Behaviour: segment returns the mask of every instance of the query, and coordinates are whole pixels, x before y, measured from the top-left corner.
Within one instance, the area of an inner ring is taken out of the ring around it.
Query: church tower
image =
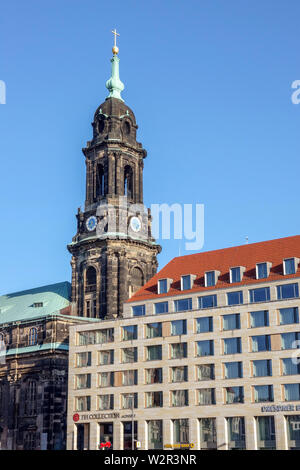
[[[151,213],[143,205],[143,161],[147,154],[140,143],[136,141],[137,123],[133,112],[125,103],[121,96],[124,86],[119,77],[119,65],[118,48],[116,44],[116,31],[114,31],[115,43],[113,50],[111,78],[105,83],[110,95],[96,110],[92,124],[93,130],[93,137],[83,150],[86,164],[86,197],[84,211],[78,208],[77,219],[77,233],[67,248],[72,255],[72,302],[76,305],[77,315],[96,318],[115,318],[122,315],[123,302],[148,281],[157,271],[157,255],[161,249],[155,242],[151,234]]]

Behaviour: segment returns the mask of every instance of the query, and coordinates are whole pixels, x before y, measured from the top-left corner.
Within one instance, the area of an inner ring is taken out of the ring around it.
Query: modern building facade
[[[132,438],[140,443],[142,449],[166,449],[190,446],[194,449],[300,449],[300,368],[298,361],[300,342],[299,308],[300,254],[300,236],[286,238],[175,258],[124,304],[123,319],[109,320],[96,324],[72,326],[70,337],[67,449],[96,449],[107,445],[115,449],[132,448]]]
[[[69,325],[84,321],[71,315],[70,297],[71,285],[67,282],[47,286],[0,296],[0,450],[57,450],[64,449],[66,445],[66,430],[68,355]]]

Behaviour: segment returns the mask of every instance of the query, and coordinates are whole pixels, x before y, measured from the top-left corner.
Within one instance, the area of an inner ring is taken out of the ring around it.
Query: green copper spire
[[[119,63],[120,59],[117,56],[119,50],[116,44],[116,36],[119,35],[116,31],[117,30],[111,31],[114,35],[114,46],[112,50],[113,52],[113,58],[111,59],[112,67],[111,77],[106,83],[106,87],[109,91],[110,92],[108,96],[108,98],[113,97],[121,100],[124,101],[121,97],[121,93],[124,89],[124,85],[121,81],[119,77]]]

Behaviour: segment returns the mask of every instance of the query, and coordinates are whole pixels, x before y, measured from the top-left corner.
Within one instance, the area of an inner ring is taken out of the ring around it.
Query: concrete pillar
[[[216,420],[217,440],[217,449],[220,450],[227,450],[227,437],[226,426],[226,422],[224,417],[217,417]]]
[[[280,414],[276,415],[275,416],[275,423],[276,443],[276,450],[288,450],[288,449],[287,429],[284,415]]]
[[[249,450],[256,450],[257,448],[257,440],[256,431],[255,418],[251,416],[246,416],[245,419],[245,427],[246,445],[246,449]]]

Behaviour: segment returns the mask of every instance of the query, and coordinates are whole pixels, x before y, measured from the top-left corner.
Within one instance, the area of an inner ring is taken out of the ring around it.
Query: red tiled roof
[[[160,298],[197,292],[207,292],[211,290],[229,287],[237,287],[250,284],[262,282],[266,282],[266,279],[256,280],[256,263],[265,262],[271,262],[272,266],[267,281],[283,280],[287,278],[283,274],[283,259],[292,257],[296,257],[300,258],[300,235],[295,236],[228,248],[188,255],[174,258],[126,302],[132,302]],[[214,270],[221,271],[216,286],[210,287],[204,287],[204,272]],[[231,267],[236,267],[243,266],[246,268],[241,282],[233,284],[230,283],[229,271]],[[196,277],[192,290],[180,291],[181,281],[181,275],[194,274]],[[157,294],[157,285],[158,279],[169,278],[173,280],[168,294]],[[291,277],[300,277],[300,263],[299,268],[296,274],[288,276]]]

